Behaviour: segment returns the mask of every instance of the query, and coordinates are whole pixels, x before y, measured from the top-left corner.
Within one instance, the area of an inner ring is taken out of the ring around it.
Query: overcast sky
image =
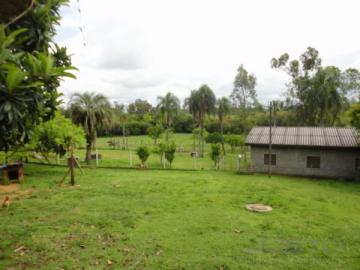
[[[232,83],[239,65],[243,64],[248,71],[255,74],[258,80],[257,91],[259,100],[264,103],[271,99],[280,98],[285,89],[284,84],[289,78],[280,71],[270,69],[270,59],[285,52],[289,53],[291,58],[297,58],[309,45],[318,49],[324,65],[336,65],[342,68],[352,67],[360,68],[360,0],[344,0],[340,1],[328,0],[206,0],[80,0],[81,16],[78,11],[79,6],[77,0],[71,0],[71,5],[62,10],[63,19],[56,39],[62,45],[67,47],[72,56],[73,64],[80,69],[77,80],[66,79],[62,84],[61,90],[67,98],[76,91],[95,91],[103,93],[113,101],[128,103],[138,98],[146,99],[155,105],[156,97],[171,91],[182,99],[189,95],[191,89],[195,89],[206,83],[212,88],[217,96],[229,96],[233,88]],[[79,27],[84,27],[84,35],[80,31]]]

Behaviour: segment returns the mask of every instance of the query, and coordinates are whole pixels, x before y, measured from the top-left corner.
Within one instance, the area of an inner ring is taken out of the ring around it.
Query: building
[[[337,178],[354,178],[356,174],[360,171],[360,148],[357,129],[349,128],[319,127],[273,127],[271,134],[272,147],[271,158],[269,158],[269,144],[270,136],[269,127],[254,127],[250,132],[246,139],[246,145],[251,146],[251,169],[255,172],[268,172],[269,162],[271,163],[271,171],[276,174],[297,175]]]

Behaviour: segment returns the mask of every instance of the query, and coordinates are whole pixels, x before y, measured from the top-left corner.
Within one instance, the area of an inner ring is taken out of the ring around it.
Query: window
[[[264,154],[264,165],[269,165],[269,154]],[[271,156],[271,165],[276,165],[276,156],[277,155],[273,154]]]
[[[356,171],[360,171],[360,158],[356,158],[355,161],[355,169]]]
[[[308,156],[307,159],[307,168],[320,168],[320,157],[318,156]]]

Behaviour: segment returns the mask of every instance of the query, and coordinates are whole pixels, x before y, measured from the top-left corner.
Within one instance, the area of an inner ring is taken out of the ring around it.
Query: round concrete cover
[[[267,205],[259,204],[247,204],[246,207],[247,210],[255,212],[268,212],[272,211],[272,207]]]

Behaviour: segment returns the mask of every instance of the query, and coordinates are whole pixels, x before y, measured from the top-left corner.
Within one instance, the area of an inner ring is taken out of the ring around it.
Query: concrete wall
[[[355,164],[355,159],[360,157],[360,149],[339,150],[317,149],[308,149],[286,148],[273,147],[272,154],[276,154],[276,165],[272,167],[272,172],[279,174],[317,176],[335,178],[352,178],[356,175]],[[251,167],[254,172],[268,172],[268,165],[264,165],[264,154],[268,154],[268,147],[256,146],[251,145]],[[307,156],[320,156],[320,168],[307,168]]]

